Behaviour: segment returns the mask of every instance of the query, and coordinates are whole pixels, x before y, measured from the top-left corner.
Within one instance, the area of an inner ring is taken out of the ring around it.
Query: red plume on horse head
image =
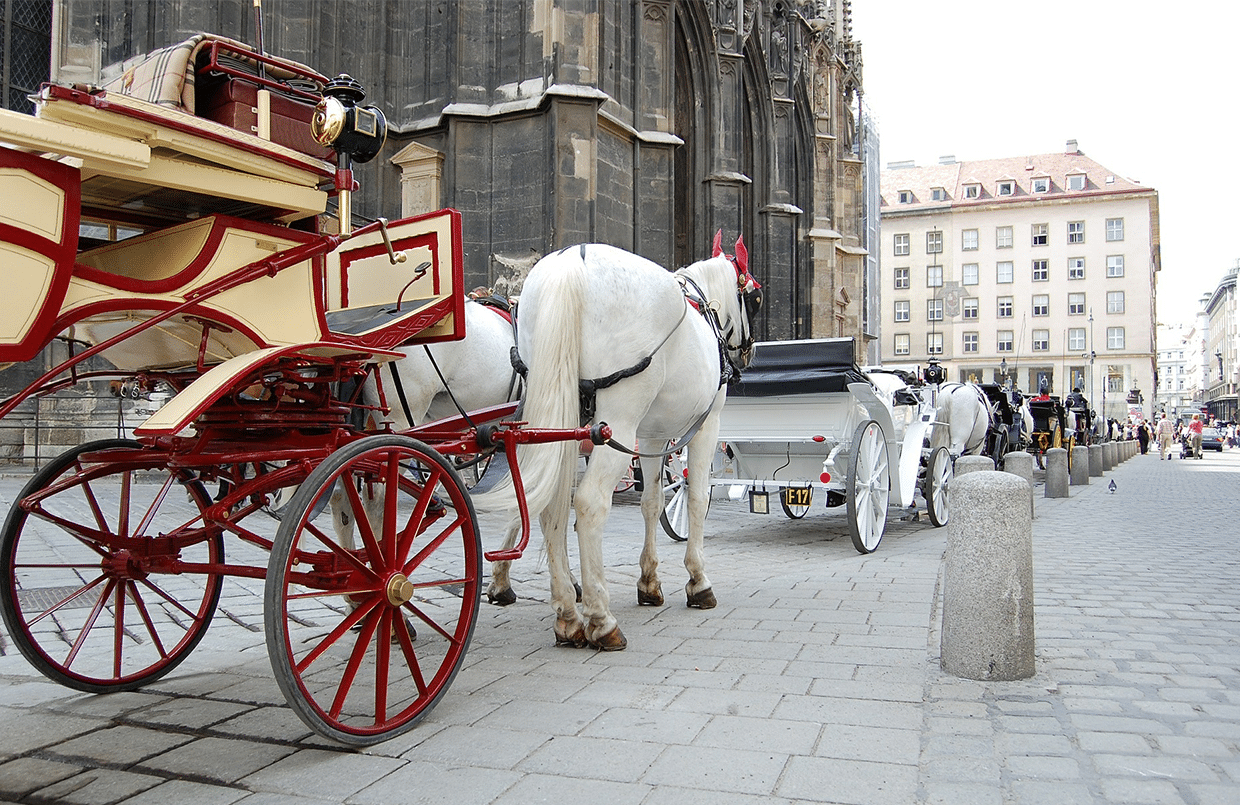
[[[750,282],[754,283],[755,287],[761,287],[748,272],[748,252],[743,240],[743,235],[738,236],[735,246],[735,257],[725,255],[721,247],[722,231],[720,228],[715,235],[712,246],[712,257],[727,256],[733,263],[737,271],[739,284],[744,285]]]

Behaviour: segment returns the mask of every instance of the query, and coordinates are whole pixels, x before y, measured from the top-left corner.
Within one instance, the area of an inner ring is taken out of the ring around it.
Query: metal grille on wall
[[[41,83],[49,80],[52,15],[52,0],[0,0],[0,18],[3,22],[3,36],[0,40],[0,67],[3,71],[4,107],[16,111],[33,114],[34,106],[26,97],[37,90]]]

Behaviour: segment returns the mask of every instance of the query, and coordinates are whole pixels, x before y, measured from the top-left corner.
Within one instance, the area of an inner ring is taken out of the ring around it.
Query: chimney
[[[1080,153],[1077,139],[1068,139],[1066,145],[1065,153],[1070,154],[1078,154]]]
[[[950,165],[956,163],[956,159],[954,155],[944,155],[939,157],[939,165]]]
[[[887,164],[887,170],[894,170],[914,168],[916,167],[915,160],[904,160],[900,161],[892,161]]]

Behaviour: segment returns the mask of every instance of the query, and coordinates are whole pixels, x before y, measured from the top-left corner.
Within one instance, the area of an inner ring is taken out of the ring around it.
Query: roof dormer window
[[[1086,185],[1086,175],[1083,173],[1071,173],[1067,175],[1067,188],[1070,190],[1084,190]]]
[[[1035,177],[1031,180],[1031,192],[1035,194],[1050,192],[1050,181],[1049,177],[1043,176]]]
[[[997,183],[996,194],[998,196],[1010,196],[1014,195],[1015,189],[1015,182],[1011,180],[1002,180]]]
[[[968,183],[963,186],[964,196],[967,199],[978,199],[981,195],[981,185],[977,183]]]
[[[931,191],[933,201],[943,201],[947,200],[947,194],[945,188],[941,187],[934,187]]]
[[[900,190],[898,193],[898,200],[900,204],[910,204],[914,202],[914,196],[912,190]]]

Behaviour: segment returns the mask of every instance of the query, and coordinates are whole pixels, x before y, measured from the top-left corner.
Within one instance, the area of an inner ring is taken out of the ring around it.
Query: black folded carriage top
[[[784,395],[847,392],[849,383],[870,383],[854,362],[854,338],[834,338],[775,342],[761,342],[756,345],[753,360],[743,372],[739,382],[729,387],[729,397],[760,397]]]

